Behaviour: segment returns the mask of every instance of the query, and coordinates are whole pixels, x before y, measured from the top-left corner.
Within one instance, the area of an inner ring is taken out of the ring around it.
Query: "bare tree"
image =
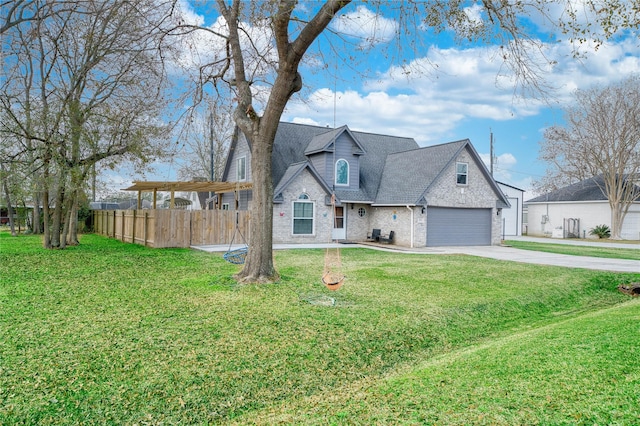
[[[224,99],[217,99],[207,96],[206,100],[201,104],[201,108],[195,108],[190,111],[180,138],[188,150],[183,157],[185,162],[178,171],[178,175],[181,180],[189,180],[195,177],[205,177],[212,181],[219,181],[222,177],[223,169],[233,130],[232,105]]]
[[[124,160],[150,161],[158,155],[165,130],[159,116],[165,104],[162,90],[166,82],[158,49],[160,27],[166,14],[156,1],[112,1],[86,0],[65,3],[65,9],[52,14],[38,14],[48,9],[35,7],[28,20],[9,28],[5,35],[9,78],[3,82],[0,106],[5,117],[0,130],[5,140],[10,141],[12,159],[24,162],[28,154],[32,157],[29,167],[41,172],[45,228],[44,246],[64,248],[67,243],[76,244],[78,198],[94,165],[101,162],[112,167]],[[50,202],[54,205],[50,225],[48,211]]]
[[[632,203],[640,198],[640,188],[638,184],[640,176],[640,77],[634,76],[612,85],[577,91],[575,95],[575,104],[565,112],[566,126],[554,126],[546,130],[541,147],[540,158],[551,165],[545,178],[547,182],[557,181],[571,183],[594,177],[602,178],[593,180],[607,197],[611,210],[611,239],[620,239],[624,219]]]
[[[49,1],[43,0],[2,0],[0,3],[0,9],[2,12],[2,21],[0,24],[0,34],[4,33],[16,26],[38,20],[48,16],[70,10],[78,0],[67,1],[65,0]]]
[[[246,137],[252,148],[251,166],[253,185],[253,197],[251,207],[251,233],[248,255],[243,269],[236,278],[246,282],[269,282],[278,278],[272,260],[272,200],[273,196],[271,158],[275,134],[284,109],[290,98],[304,86],[299,67],[305,57],[314,53],[322,57],[318,41],[321,35],[336,43],[327,48],[348,66],[352,66],[348,49],[366,49],[367,44],[375,43],[376,35],[366,37],[356,44],[345,44],[346,36],[337,28],[328,26],[349,4],[351,0],[331,0],[321,3],[300,3],[296,0],[262,1],[217,0],[215,5],[224,22],[209,27],[181,22],[173,33],[182,35],[201,30],[216,37],[222,43],[214,44],[211,61],[199,68],[199,83],[213,82],[215,87],[227,82],[237,102],[233,117],[236,124]],[[601,40],[615,33],[619,28],[638,27],[638,20],[624,19],[625,15],[633,16],[634,4],[621,4],[616,0],[606,1],[596,6],[589,1],[585,6],[592,18],[584,24],[570,2],[558,1],[487,1],[472,6],[480,10],[473,11],[466,2],[418,1],[392,2],[382,1],[367,2],[368,7],[394,15],[399,25],[393,31],[409,44],[398,51],[397,57],[387,57],[402,63],[403,49],[420,48],[419,39],[435,32],[454,31],[458,41],[497,43],[502,46],[502,57],[523,89],[539,92],[545,88],[540,74],[550,65],[541,54],[541,41],[532,33],[533,27],[522,23],[521,17],[534,15],[579,43],[583,40]],[[556,22],[550,10],[556,6],[566,7],[565,22]],[[258,84],[268,87],[266,99],[260,104]],[[606,30],[601,34],[591,29],[604,22]]]

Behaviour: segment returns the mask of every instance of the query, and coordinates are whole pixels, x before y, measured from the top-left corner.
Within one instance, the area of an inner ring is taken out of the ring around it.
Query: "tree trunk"
[[[4,165],[2,168],[2,176],[3,189],[5,194],[5,198],[7,205],[7,209],[9,218],[9,222],[11,233],[11,235],[15,237],[17,234],[15,230],[14,215],[14,211],[11,200],[8,183],[7,182],[7,177],[4,172]]]
[[[253,193],[251,207],[249,249],[243,270],[235,278],[241,282],[262,283],[275,281],[279,278],[273,264],[272,248],[273,230],[272,224],[273,220],[273,189],[271,169],[271,157],[273,141],[265,140],[263,135],[257,135],[252,151],[252,169]]]
[[[243,270],[235,277],[238,281],[259,283],[272,282],[279,278],[273,264],[272,242],[273,238],[273,199],[272,154],[275,137],[281,116],[290,97],[302,88],[302,79],[295,67],[282,67],[273,88],[262,119],[249,114],[257,131],[249,134],[245,129],[245,134],[250,138],[252,147],[251,176],[253,182],[250,225],[251,230],[249,242],[249,250]]]
[[[78,234],[77,236],[78,222],[78,190],[74,190],[71,196],[69,206],[69,210],[67,214],[67,219],[66,223],[68,223],[66,235],[66,244],[73,246],[79,245]]]
[[[42,233],[41,222],[40,224],[41,218],[41,212],[40,205],[41,203],[40,194],[38,191],[34,191],[33,196],[33,202],[32,225],[32,231],[34,234],[38,234]]]
[[[621,233],[624,217],[623,209],[620,203],[610,203],[611,211],[611,234],[610,239],[615,240],[621,240]]]
[[[49,194],[46,188],[43,192],[42,203],[43,201],[43,247],[47,249],[52,248],[51,240],[50,221],[49,198]]]
[[[48,157],[45,157],[43,165],[42,197],[43,211],[43,247],[47,249],[52,248],[51,239],[50,225],[49,196],[49,161]]]
[[[57,191],[55,204],[52,218],[51,235],[51,248],[64,248],[65,244],[64,238],[61,238],[61,230],[63,222],[63,214],[65,197],[64,194],[64,185],[61,181],[57,187]]]
[[[278,11],[272,18],[272,23],[278,55],[278,71],[262,117],[258,116],[252,104],[251,82],[247,80],[239,28],[240,18],[240,1],[236,0],[230,5],[223,0],[218,0],[218,6],[227,23],[229,31],[228,43],[233,57],[233,64],[238,105],[234,113],[234,120],[251,143],[251,175],[253,183],[251,209],[249,250],[243,270],[236,276],[236,280],[244,282],[272,282],[279,278],[274,268],[272,251],[273,209],[272,153],[275,136],[284,108],[293,94],[302,89],[302,78],[298,71],[299,63],[309,47],[329,24],[337,12],[348,4],[350,0],[333,0],[325,2],[316,15],[302,28],[294,41],[290,41],[289,27],[295,2],[283,1],[279,2]]]

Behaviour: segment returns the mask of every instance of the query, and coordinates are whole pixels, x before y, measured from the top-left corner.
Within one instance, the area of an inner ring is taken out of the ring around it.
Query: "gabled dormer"
[[[342,127],[314,136],[306,148],[304,153],[325,181],[329,187],[333,187],[337,190],[360,190],[360,157],[366,153],[358,139],[346,126]]]

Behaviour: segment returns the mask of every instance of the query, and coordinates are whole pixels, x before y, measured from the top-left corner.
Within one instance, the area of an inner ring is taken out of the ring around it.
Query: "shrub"
[[[610,229],[607,225],[602,224],[595,227],[590,230],[589,233],[591,235],[596,235],[601,239],[605,238],[609,238],[611,234]]]

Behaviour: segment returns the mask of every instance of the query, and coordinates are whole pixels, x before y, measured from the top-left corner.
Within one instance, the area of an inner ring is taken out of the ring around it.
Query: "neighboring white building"
[[[599,238],[589,234],[590,230],[599,225],[611,226],[611,209],[607,199],[597,182],[592,178],[577,183],[540,196],[527,201],[528,211],[528,235],[535,236],[548,236],[556,238]],[[640,200],[633,202],[624,220],[621,232],[621,238],[629,240],[640,240]]]
[[[503,237],[516,236],[521,236],[523,228],[523,208],[524,190],[515,187],[501,182],[497,181],[498,186],[506,196],[511,206],[510,208],[503,208],[502,212],[503,224],[502,228],[503,232]]]

